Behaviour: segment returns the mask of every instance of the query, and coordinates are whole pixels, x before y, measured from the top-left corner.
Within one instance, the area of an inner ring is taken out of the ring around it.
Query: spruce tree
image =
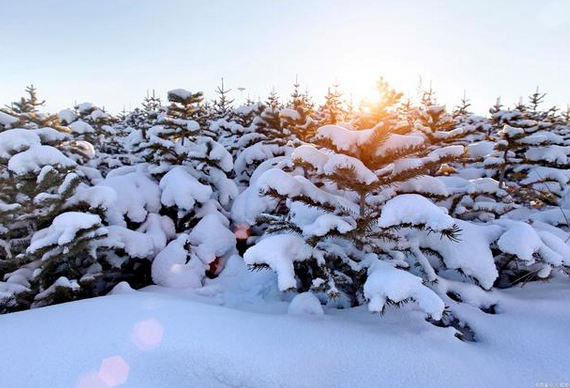
[[[338,83],[327,89],[327,93],[325,96],[325,101],[323,105],[318,108],[316,115],[319,126],[330,124],[337,124],[343,122],[346,118],[346,110],[341,99],[342,95],[339,89],[340,85]]]
[[[391,255],[399,256],[391,250],[402,242],[395,231],[407,227],[420,230],[431,230],[429,225],[414,222],[382,227],[379,222],[386,200],[378,200],[387,189],[428,172],[431,166],[457,157],[457,149],[428,155],[424,140],[419,136],[403,136],[395,133],[388,127],[358,131],[351,131],[338,126],[329,126],[320,127],[315,138],[320,147],[304,146],[297,148],[292,156],[293,162],[290,174],[276,169],[268,171],[259,178],[253,190],[259,188],[265,196],[272,198],[275,204],[274,211],[259,216],[258,223],[267,223],[266,235],[290,233],[300,236],[301,244],[291,241],[291,258],[298,285],[288,280],[280,280],[280,288],[285,289],[291,287],[304,291],[324,292],[330,299],[347,298],[353,306],[365,301],[364,290],[370,257],[378,255],[390,260]],[[271,259],[262,259],[264,244],[252,248],[245,254],[246,262],[253,265],[269,265],[274,269],[283,267]],[[438,231],[453,239],[457,236],[457,230],[451,221],[447,228]],[[306,255],[303,259],[295,258],[297,250],[302,248]],[[407,157],[420,157],[419,162],[407,163]],[[309,213],[311,221],[305,216],[305,212]],[[409,197],[413,202],[417,197]]]
[[[58,279],[82,267],[81,260],[77,255],[86,245],[94,242],[95,235],[86,236],[85,239],[74,239],[72,235],[62,248],[48,257],[36,257],[34,246],[38,247],[37,239],[41,239],[47,243],[57,245],[58,238],[45,236],[48,230],[54,233],[66,233],[64,225],[56,222],[58,216],[65,213],[70,207],[70,201],[83,179],[76,172],[76,164],[53,146],[63,139],[63,135],[50,128],[40,129],[14,129],[1,132],[2,143],[8,145],[3,147],[0,157],[0,247],[0,276],[5,282],[0,282],[0,288],[7,288],[7,299],[0,303],[0,309],[7,311],[29,307],[37,303],[43,298],[59,287],[71,287],[70,282]],[[84,213],[76,213],[76,221],[84,217],[96,216]],[[79,209],[88,209],[86,205],[78,202],[74,205]],[[73,248],[74,244],[79,244],[77,249]],[[102,235],[103,231],[96,228]]]
[[[26,87],[25,92],[28,95],[21,97],[19,101],[12,102],[12,104],[6,106],[8,112],[7,113],[19,119],[18,127],[30,128],[51,127],[56,127],[59,125],[59,121],[56,115],[42,113],[39,109],[45,105],[45,100],[40,100],[37,93],[37,89],[32,85]],[[14,124],[12,127],[16,127]]]
[[[251,177],[258,166],[267,161],[283,156],[292,150],[290,144],[294,138],[291,131],[291,127],[284,126],[288,121],[283,119],[281,112],[282,107],[277,94],[273,88],[265,103],[260,108],[260,113],[254,118],[249,130],[249,134],[240,140],[240,145],[244,148],[237,154],[235,166],[236,179],[239,185],[247,186]]]
[[[298,80],[297,78],[294,84],[294,89],[287,104],[284,109],[281,109],[281,126],[291,132],[291,135],[297,139],[306,142],[310,142],[313,136],[317,126],[316,122],[312,117],[314,113],[313,103],[307,93],[308,92],[301,92]]]
[[[221,81],[221,85],[218,86],[216,90],[217,98],[213,102],[213,106],[214,120],[219,119],[227,119],[231,111],[232,103],[233,105],[234,100],[230,99],[228,95],[231,91],[231,89],[225,89],[224,84],[224,80],[222,77]]]
[[[403,94],[392,88],[386,79],[380,78],[377,82],[376,88],[378,92],[378,101],[366,104],[364,111],[359,112],[357,123],[355,124],[357,128],[369,128],[373,127],[379,123],[395,122],[400,120],[397,117],[397,109]]]

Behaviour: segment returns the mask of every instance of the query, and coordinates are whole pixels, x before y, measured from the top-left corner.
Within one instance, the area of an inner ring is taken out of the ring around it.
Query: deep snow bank
[[[570,285],[562,282],[546,285],[528,285],[495,294],[499,301],[499,314],[490,315],[470,306],[462,307],[461,316],[468,319],[478,334],[479,343],[467,343],[457,340],[450,329],[437,328],[424,321],[418,308],[409,304],[401,310],[391,310],[383,317],[369,314],[364,307],[347,310],[325,309],[325,316],[286,315],[288,303],[280,301],[265,302],[256,296],[262,288],[261,282],[238,294],[239,285],[226,294],[223,287],[211,284],[197,291],[169,291],[154,286],[137,292],[126,291],[103,297],[1,316],[0,321],[0,387],[149,387],[401,387],[491,386],[534,387],[541,382],[557,384],[570,381],[569,335],[570,319]]]

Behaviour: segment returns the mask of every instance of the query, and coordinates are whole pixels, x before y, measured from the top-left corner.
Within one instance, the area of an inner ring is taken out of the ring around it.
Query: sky
[[[547,94],[546,104],[564,107],[570,102],[570,0],[398,0],[274,0],[204,1],[176,0],[19,0],[2,2],[0,9],[0,103],[5,104],[18,99],[27,84],[34,83],[51,112],[68,107],[77,102],[90,101],[111,111],[136,108],[150,88],[165,98],[167,90],[178,88],[204,91],[208,98],[216,97],[214,91],[222,76],[237,102],[246,97],[264,99],[273,87],[282,96],[288,96],[296,77],[319,102],[330,85],[338,83],[346,99],[374,98],[376,80],[383,75],[398,91],[416,95],[420,79],[425,88],[432,84],[440,103],[452,107],[459,102],[465,91],[476,112],[485,113],[499,95],[506,105],[513,105],[522,96],[528,96],[538,87]]]

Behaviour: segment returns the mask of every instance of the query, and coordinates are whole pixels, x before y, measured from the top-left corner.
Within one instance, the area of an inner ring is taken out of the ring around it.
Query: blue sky
[[[34,83],[52,111],[70,106],[75,102],[90,101],[114,111],[138,105],[148,89],[155,89],[161,95],[174,88],[203,90],[210,98],[222,75],[239,97],[236,87],[246,87],[245,95],[264,98],[273,86],[282,95],[288,94],[296,75],[318,100],[330,85],[339,80],[344,92],[356,100],[373,92],[376,78],[384,75],[396,87],[406,93],[415,93],[420,75],[425,85],[431,82],[441,102],[450,105],[457,103],[465,89],[477,111],[484,112],[500,94],[508,105],[531,93],[538,84],[548,95],[547,103],[563,106],[570,101],[570,0],[512,0],[492,1],[412,0],[389,1],[379,0],[199,1],[99,0],[95,1],[19,0],[2,2],[0,9],[0,102],[7,103],[18,98],[27,84]]]

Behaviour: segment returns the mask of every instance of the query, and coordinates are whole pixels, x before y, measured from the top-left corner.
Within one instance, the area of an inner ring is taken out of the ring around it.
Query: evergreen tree
[[[224,84],[224,80],[222,77],[221,81],[221,85],[217,87],[216,92],[218,96],[214,101],[213,104],[214,119],[223,119],[227,118],[231,111],[231,107],[234,101],[228,97],[228,96],[232,89],[225,89]]]
[[[561,180],[561,170],[569,169],[568,156],[570,152],[566,148],[562,137],[544,130],[538,122],[522,118],[517,110],[515,115],[510,115],[510,120],[499,133],[500,137],[496,144],[494,153],[485,160],[485,167],[495,169],[500,188],[510,190],[519,202],[541,206],[545,204],[554,205],[566,194],[565,182]],[[518,120],[512,118],[517,116]]]
[[[279,170],[270,170],[260,177],[254,190],[258,189],[276,202],[275,211],[261,216],[257,221],[269,224],[266,233],[271,235],[285,232],[299,234],[309,253],[305,259],[293,262],[300,291],[323,291],[332,299],[342,296],[349,299],[352,305],[360,304],[364,301],[363,289],[367,276],[367,254],[390,256],[391,249],[398,245],[399,237],[393,232],[404,225],[399,224],[384,228],[378,224],[378,217],[382,214],[383,204],[377,196],[389,188],[426,173],[432,165],[452,159],[457,156],[442,152],[421,157],[426,150],[423,139],[418,136],[401,136],[384,127],[362,131],[351,131],[337,126],[324,126],[317,132],[316,141],[325,149],[305,146],[296,149],[292,156],[294,163],[290,174]],[[262,252],[255,245],[245,257],[250,264],[266,264],[270,261],[261,258]],[[420,157],[421,162],[408,165],[405,160],[413,155]],[[453,238],[457,232],[451,223],[444,233]],[[427,225],[406,225],[418,229],[430,229]],[[401,168],[394,170],[388,168],[400,160]],[[292,243],[290,256],[294,256],[297,248]],[[311,222],[304,216],[305,211],[311,214]],[[289,282],[285,288],[298,286]],[[298,178],[300,173],[311,180]]]
[[[331,124],[336,124],[342,122],[346,119],[346,111],[341,100],[342,94],[339,90],[340,85],[336,84],[331,88],[328,88],[324,104],[320,106],[317,112],[317,121],[320,126]]]
[[[454,118],[463,117],[471,115],[472,113],[470,110],[471,105],[470,100],[466,97],[466,93],[464,92],[460,105],[457,105],[454,110],[452,114]]]
[[[366,104],[364,111],[359,112],[358,122],[355,125],[359,128],[369,128],[373,127],[379,123],[395,122],[399,122],[397,115],[397,108],[403,95],[403,94],[392,88],[384,78],[380,78],[377,82],[377,90],[379,94],[378,102]]]
[[[269,95],[264,105],[260,107],[261,112],[254,119],[249,129],[250,133],[239,140],[242,151],[237,154],[235,166],[236,179],[239,185],[247,186],[251,177],[258,166],[265,162],[282,156],[291,151],[290,143],[293,139],[291,129],[282,125],[288,121],[283,121],[283,117],[280,112],[282,108],[274,88]]]
[[[27,128],[52,127],[56,127],[60,124],[57,116],[43,113],[38,110],[45,105],[45,100],[40,100],[37,94],[37,89],[32,85],[26,87],[25,91],[27,95],[22,97],[17,101],[6,107],[8,111],[7,113],[19,119],[17,126]],[[16,127],[16,125],[12,125],[12,127]]]
[[[9,145],[3,148],[0,163],[0,247],[0,279],[4,279],[5,283],[0,282],[0,288],[7,288],[7,299],[1,302],[0,310],[7,311],[29,307],[62,288],[75,288],[69,281],[59,279],[81,268],[84,257],[79,255],[88,244],[92,244],[103,231],[97,227],[91,231],[98,230],[97,235],[88,233],[82,237],[78,234],[83,217],[99,217],[82,213],[76,213],[77,231],[72,224],[67,231],[67,224],[57,221],[59,215],[64,214],[69,207],[71,199],[82,180],[76,172],[76,164],[53,146],[63,139],[63,135],[50,128],[35,129],[15,129],[2,132],[2,143]],[[53,296],[49,303],[63,301],[63,296]],[[48,230],[61,236],[68,233],[64,238],[56,238],[52,235],[46,236]],[[51,248],[60,245],[60,250],[56,252],[46,248],[49,244]],[[74,206],[80,209],[86,205],[77,202]],[[43,253],[41,257],[35,256],[36,248]]]
[[[165,117],[161,119],[160,125],[155,126],[149,130],[149,140],[146,145],[154,151],[148,155],[148,160],[151,164],[151,173],[160,179],[160,185],[163,190],[170,191],[177,197],[183,193],[175,187],[179,184],[186,192],[188,198],[181,201],[167,200],[165,195],[163,205],[172,208],[171,216],[180,231],[184,230],[195,221],[195,212],[201,206],[206,206],[210,200],[218,201],[217,207],[228,206],[231,199],[238,193],[235,184],[227,177],[233,167],[233,161],[231,156],[223,146],[211,138],[208,131],[204,131],[194,119],[198,109],[197,105],[201,100],[202,93],[191,93],[181,89],[169,91],[170,106]]]
[[[314,114],[313,105],[307,93],[308,92],[301,92],[298,79],[295,80],[293,93],[290,95],[290,99],[285,108],[280,110],[281,120],[281,126],[291,132],[291,135],[297,139],[305,142],[309,142],[314,134],[317,125],[311,116]]]

